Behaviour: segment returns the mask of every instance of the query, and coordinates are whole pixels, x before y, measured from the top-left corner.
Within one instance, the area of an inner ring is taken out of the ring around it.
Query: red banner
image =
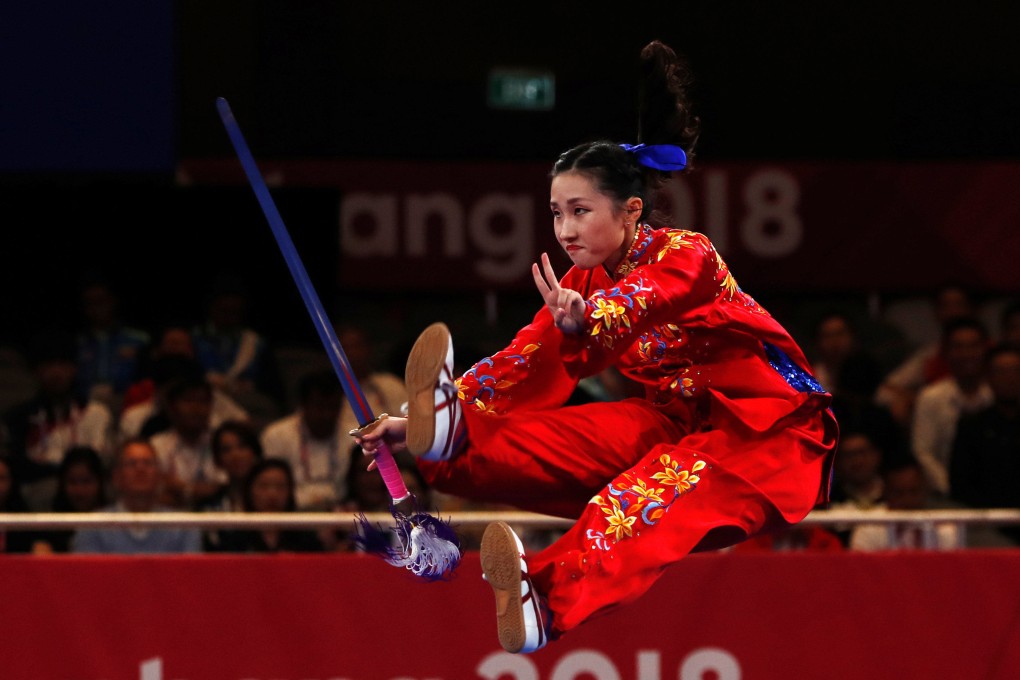
[[[1012,265],[1020,246],[1020,204],[1011,194],[1020,181],[1020,163],[742,163],[702,165],[695,173],[679,178],[657,204],[671,215],[670,223],[706,233],[725,257],[744,288],[836,290],[920,291],[951,281],[967,282],[977,290],[1020,291],[1020,269]],[[548,204],[548,165],[532,163],[479,163],[272,161],[261,163],[268,183],[276,187],[335,187],[340,191],[338,282],[346,288],[501,289],[532,286],[529,266],[544,249],[556,255],[562,272],[568,264],[554,241]],[[185,160],[178,175],[187,184],[244,183],[237,160]]]
[[[671,570],[639,601],[584,625],[533,655],[507,655],[497,646],[492,596],[481,577],[477,553],[469,554],[451,582],[427,584],[372,557],[353,555],[253,557],[239,556],[163,557],[11,557],[0,559],[0,599],[6,633],[0,640],[0,675],[7,680],[70,678],[78,680],[468,680],[621,680],[735,680],[739,678],[1020,678],[1020,550],[895,554],[710,554],[693,556]]]

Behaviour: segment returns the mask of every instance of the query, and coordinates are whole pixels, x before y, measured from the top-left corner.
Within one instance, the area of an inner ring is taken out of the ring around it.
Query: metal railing
[[[183,512],[127,513],[95,512],[91,513],[0,513],[0,530],[10,531],[44,529],[180,527],[205,529],[224,528],[281,528],[291,529],[342,528],[350,526],[358,515],[352,513],[330,512],[250,513],[218,512]],[[900,511],[874,509],[870,510],[817,510],[810,513],[800,524],[819,526],[872,524],[918,526],[949,524],[959,526],[999,526],[1020,525],[1020,509],[951,509]],[[532,529],[567,529],[574,521],[535,513],[511,511],[471,511],[467,512],[435,513],[457,527],[477,528],[497,520]],[[394,517],[388,512],[365,513],[367,521],[384,525],[392,523]]]

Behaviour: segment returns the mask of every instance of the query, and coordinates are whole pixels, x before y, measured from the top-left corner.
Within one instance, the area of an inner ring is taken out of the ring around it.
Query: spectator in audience
[[[364,465],[353,464],[348,468],[345,482],[346,492],[339,506],[345,512],[386,512],[390,509],[391,498],[380,473],[376,470],[370,470]],[[351,455],[353,460],[360,460],[357,456],[363,455],[360,446],[354,445]]]
[[[224,391],[250,413],[276,414],[283,399],[281,382],[275,358],[265,337],[247,325],[248,291],[242,279],[221,272],[213,281],[207,303],[204,323],[193,329],[193,339],[196,356],[205,369],[207,378],[214,387]]]
[[[262,434],[261,440],[265,456],[286,459],[296,473],[298,510],[332,510],[346,492],[346,474],[351,465],[350,438],[341,425],[341,409],[344,399],[339,380],[330,369],[308,373],[299,380],[298,393],[299,405],[294,413],[267,425]]]
[[[213,388],[204,377],[192,375],[175,380],[166,390],[166,406],[171,428],[149,438],[157,453],[164,477],[163,502],[173,507],[193,509],[202,505],[218,494],[227,481],[226,473],[217,466],[212,456],[211,441],[212,428],[210,422],[213,397]]]
[[[995,400],[992,405],[973,414],[962,416],[959,422],[950,460],[950,490],[952,498],[970,507],[983,508],[1020,508],[1020,346],[1001,344],[990,350],[986,358],[987,380]],[[1020,527],[1007,527],[1002,532],[1020,544]]]
[[[129,513],[167,512],[171,509],[159,504],[159,490],[160,480],[159,463],[156,451],[149,442],[143,439],[131,439],[120,446],[112,468],[113,484],[117,499],[114,505],[106,508],[106,512]],[[201,548],[201,536],[199,530],[182,528],[103,528],[79,530],[72,542],[74,552],[85,553],[141,554],[146,553],[198,553]]]
[[[90,447],[79,446],[68,449],[61,463],[58,476],[58,486],[52,509],[56,513],[84,513],[97,511],[107,505],[105,485],[106,477],[104,466],[98,453]],[[32,551],[36,554],[61,553],[70,552],[74,530],[52,530],[38,533],[34,538]]]
[[[226,421],[216,428],[212,434],[211,445],[215,464],[226,473],[227,483],[222,490],[201,508],[206,511],[225,512],[243,512],[246,481],[253,468],[264,457],[258,435],[249,423],[242,421]],[[220,531],[211,530],[204,533],[205,550],[219,550],[222,543]]]
[[[296,511],[294,476],[291,468],[286,460],[267,458],[256,463],[247,480],[245,494],[245,507],[248,512],[292,512]],[[315,531],[298,530],[264,529],[223,532],[222,550],[232,552],[276,553],[281,552],[318,552],[324,549]]]
[[[200,365],[192,358],[176,354],[161,355],[154,361],[151,369],[152,395],[149,399],[135,403],[126,409],[121,415],[119,425],[119,436],[121,440],[138,436],[149,437],[170,428],[171,424],[166,407],[166,390],[173,383],[182,379],[202,379],[204,373]],[[214,427],[228,420],[249,421],[248,413],[238,404],[220,390],[213,389],[210,424]]]
[[[862,430],[849,429],[841,435],[836,458],[832,491],[832,508],[870,509],[879,504],[883,497],[883,482],[881,474],[883,463],[883,451],[874,441],[872,435]]]
[[[812,365],[816,376],[833,396],[832,408],[843,428],[845,423],[861,423],[880,449],[891,451],[900,449],[905,439],[905,430],[895,419],[887,408],[875,403],[874,395],[882,380],[882,371],[878,361],[870,353],[859,346],[856,332],[847,316],[839,312],[830,312],[821,317],[815,328],[815,358]]]
[[[76,445],[90,446],[104,456],[109,454],[113,418],[109,408],[96,400],[84,401],[76,395],[74,385],[77,372],[76,346],[72,335],[58,331],[42,333],[34,339],[29,350],[38,383],[36,397],[11,408],[5,416],[9,453],[30,510],[43,511],[50,507],[55,493],[58,467],[67,449]]]
[[[395,374],[376,369],[373,357],[373,345],[361,327],[347,325],[337,328],[337,335],[341,345],[369,405],[376,416],[385,413],[393,415],[400,415],[402,406],[407,399],[405,386],[402,379]],[[345,433],[360,426],[351,407],[345,400],[341,412],[341,431]]]
[[[171,356],[195,359],[195,352],[191,332],[191,325],[183,321],[170,320],[163,321],[155,332],[153,341],[144,354],[139,364],[137,379],[126,391],[121,405],[123,411],[139,403],[147,402],[155,398],[156,388],[152,375],[155,363],[163,357]]]
[[[830,509],[871,510],[881,506],[884,490],[884,484],[881,472],[886,458],[885,451],[872,433],[857,423],[849,422],[841,435],[836,456],[831,494]],[[835,534],[845,546],[849,543],[852,527],[848,525],[840,525],[833,528]]]
[[[5,457],[0,457],[0,512],[7,513],[18,513],[27,512],[28,508],[21,495],[17,477],[9,459]],[[0,528],[0,554],[7,553],[25,553],[31,551],[32,538],[29,532],[19,530],[10,531]]]
[[[151,340],[145,331],[125,325],[119,318],[118,297],[108,280],[90,276],[82,285],[80,292],[81,311],[84,319],[84,324],[77,334],[77,387],[79,399],[93,398],[106,404],[114,413],[119,412],[123,394],[136,378],[143,350]]]
[[[215,464],[226,473],[228,484],[205,506],[208,510],[240,512],[244,510],[244,494],[247,477],[256,464],[264,458],[263,450],[257,433],[249,423],[242,421],[226,421],[217,427],[212,435],[211,446]]]
[[[861,524],[854,529],[850,538],[850,550],[866,551],[906,549],[926,549],[949,550],[962,547],[961,536],[956,526],[948,523],[930,524]],[[895,511],[908,511],[934,509],[944,506],[934,499],[922,468],[915,460],[904,460],[888,468],[884,475],[884,508]]]
[[[855,329],[848,316],[840,312],[829,312],[820,318],[815,327],[815,354],[812,364],[812,371],[817,380],[834,396],[840,393],[844,383],[854,384],[852,380],[861,380],[860,372],[867,371],[867,379],[876,381],[866,396],[870,400],[881,378],[878,362],[860,347]],[[856,375],[844,375],[850,370]],[[844,371],[847,361],[851,364]]]
[[[877,402],[887,407],[898,421],[905,425],[909,424],[914,411],[914,401],[922,387],[948,376],[949,370],[944,354],[944,332],[942,337],[920,347],[899,366],[887,375],[876,393]],[[964,287],[954,284],[942,286],[936,293],[933,306],[934,315],[939,328],[943,330],[949,322],[958,318],[972,318],[976,312],[976,306],[970,292]]]
[[[944,329],[945,358],[951,375],[922,389],[917,398],[911,436],[912,452],[924,470],[933,491],[943,496],[949,493],[948,469],[957,423],[962,414],[973,413],[990,405],[993,399],[991,390],[984,378],[984,354],[988,345],[988,334],[981,322],[971,317],[951,320]]]

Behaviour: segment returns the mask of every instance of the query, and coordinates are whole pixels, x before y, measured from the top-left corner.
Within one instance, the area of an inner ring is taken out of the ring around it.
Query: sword
[[[399,470],[388,447],[382,442],[375,456],[375,461],[392,500],[391,511],[397,521],[396,531],[401,543],[400,549],[391,548],[382,536],[372,534],[373,529],[361,515],[359,522],[365,546],[370,551],[379,553],[392,564],[406,567],[417,575],[432,579],[444,577],[454,569],[460,560],[459,542],[448,524],[419,510],[416,501],[407,489]],[[249,182],[260,205],[348,400],[362,430],[378,421],[374,415],[306,271],[227,101],[221,97],[216,100],[217,109]],[[397,505],[410,502],[414,510],[409,516],[397,510]]]

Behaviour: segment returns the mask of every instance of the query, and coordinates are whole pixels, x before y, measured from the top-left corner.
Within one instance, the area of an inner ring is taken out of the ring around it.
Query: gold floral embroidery
[[[588,335],[607,348],[613,348],[617,339],[625,339],[634,322],[647,314],[648,299],[654,297],[654,293],[641,277],[637,276],[610,290],[597,290],[587,301],[588,317],[593,323]]]
[[[607,516],[608,527],[606,530],[606,535],[615,537],[617,541],[632,535],[632,528],[637,519],[635,516],[628,516],[626,512],[622,509],[620,502],[614,497],[610,497],[611,506],[602,506],[602,511]]]
[[[617,269],[618,275],[622,277],[630,274],[637,268],[637,264],[632,262],[623,262]]]
[[[670,382],[670,390],[675,391],[679,389],[680,392],[683,396],[688,397],[694,396],[694,391],[693,389],[694,383],[693,379],[686,377],[679,378],[679,377]]]
[[[487,404],[480,399],[475,399],[474,405],[478,411],[483,414],[492,415],[499,414],[496,405],[492,404]]]
[[[664,502],[661,495],[664,491],[664,488],[647,487],[644,481],[639,479],[636,484],[632,485],[630,490],[640,497],[652,501],[660,503]]]
[[[626,309],[612,300],[604,298],[598,298],[594,301],[596,308],[590,316],[594,319],[602,319],[607,329],[612,327],[614,320],[618,319],[627,326],[629,327],[630,323],[626,315]],[[598,334],[593,331],[593,335]]]
[[[679,230],[670,232],[669,239],[658,252],[656,261],[661,261],[669,252],[683,248],[692,249],[696,246],[686,238],[695,234],[694,232]]]
[[[682,492],[690,490],[694,484],[701,480],[697,475],[690,475],[688,471],[684,470],[679,470],[669,469],[664,472],[653,475],[653,478],[668,486],[673,486]]]
[[[605,534],[589,528],[589,538],[610,539],[614,542],[640,535],[639,526],[654,526],[666,513],[675,501],[694,490],[701,480],[700,472],[707,467],[705,461],[697,459],[689,470],[668,454],[663,454],[649,464],[661,469],[647,477],[662,484],[651,486],[642,478],[631,472],[625,473],[614,483],[610,483],[606,489],[588,502],[599,507],[606,522]],[[665,499],[671,489],[673,494]],[[600,545],[600,549],[609,549]]]

